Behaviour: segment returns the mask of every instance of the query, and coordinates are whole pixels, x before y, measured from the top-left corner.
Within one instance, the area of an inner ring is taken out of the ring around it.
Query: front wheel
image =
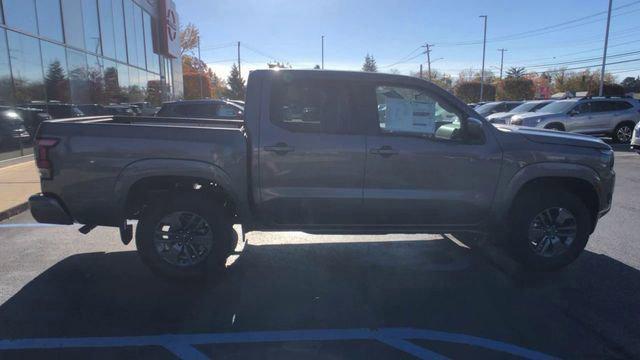
[[[188,193],[173,196],[163,205],[151,205],[144,211],[137,228],[136,235],[136,246],[143,261],[153,272],[162,277],[174,279],[193,279],[220,273],[224,269],[225,261],[229,253],[233,238],[232,224],[225,215],[224,208],[208,197],[197,194]]]
[[[533,192],[518,198],[511,224],[508,245],[514,257],[527,268],[533,270],[554,270],[566,266],[577,258],[587,243],[592,225],[592,220],[588,209],[582,200],[572,193],[560,191],[555,191],[542,194]]]
[[[617,126],[614,130],[612,136],[613,140],[617,143],[627,143],[631,141],[634,126],[630,123],[622,123]]]

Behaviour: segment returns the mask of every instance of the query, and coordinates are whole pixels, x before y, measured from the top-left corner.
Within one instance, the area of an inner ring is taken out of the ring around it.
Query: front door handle
[[[288,146],[286,143],[277,143],[276,145],[271,146],[267,146],[263,147],[264,151],[272,152],[276,152],[274,153],[281,155],[291,152],[293,152],[296,148]]]
[[[376,148],[370,150],[370,153],[386,157],[399,154],[399,153],[390,146],[383,146],[381,147],[376,149]]]

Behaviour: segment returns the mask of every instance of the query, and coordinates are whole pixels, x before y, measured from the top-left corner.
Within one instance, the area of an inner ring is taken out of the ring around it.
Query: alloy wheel
[[[156,227],[153,240],[155,249],[160,257],[165,261],[172,265],[182,267],[187,267],[197,265],[206,259],[213,247],[213,233],[209,224],[204,218],[191,212],[181,211],[169,214],[162,218]]]
[[[552,207],[544,210],[537,214],[530,223],[528,231],[528,238],[529,244],[535,254],[541,256],[549,258],[563,254],[567,251],[576,238],[577,234],[577,222],[575,217],[569,210],[559,207]]]

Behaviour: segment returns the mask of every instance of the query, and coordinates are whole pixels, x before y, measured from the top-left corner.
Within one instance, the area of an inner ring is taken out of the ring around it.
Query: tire
[[[185,193],[174,194],[163,204],[159,202],[146,208],[139,221],[136,231],[136,244],[139,255],[144,263],[157,275],[164,278],[181,280],[188,279],[196,280],[219,275],[225,270],[225,262],[235,243],[235,236],[230,219],[226,215],[222,204],[211,198],[198,193],[189,192]]]
[[[579,197],[568,191],[547,191],[540,189],[540,191],[530,192],[517,198],[518,203],[512,216],[507,239],[507,244],[511,253],[526,269],[536,271],[547,271],[559,269],[569,264],[576,259],[585,247],[592,229],[592,218],[587,207]],[[550,221],[537,221],[552,218],[557,215],[555,226],[545,227],[544,223]],[[564,236],[569,233],[574,233],[574,236]],[[549,216],[538,217],[543,214],[547,214]],[[544,241],[545,237],[550,240]],[[544,213],[546,209],[549,213]]]
[[[551,124],[547,126],[544,128],[546,129],[558,131],[565,131],[561,124]]]
[[[612,134],[612,138],[614,142],[619,143],[629,143],[632,137],[633,131],[635,125],[630,122],[626,122],[617,125]]]

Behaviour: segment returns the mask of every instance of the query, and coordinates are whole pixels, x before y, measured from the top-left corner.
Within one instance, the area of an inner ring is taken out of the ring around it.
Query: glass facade
[[[1,0],[3,25],[0,29],[0,105],[27,105],[34,102],[57,102],[78,104],[100,104],[146,102],[158,105],[163,101],[181,98],[182,91],[182,77],[180,59],[170,59],[155,52],[158,46],[155,2],[126,0]]]

